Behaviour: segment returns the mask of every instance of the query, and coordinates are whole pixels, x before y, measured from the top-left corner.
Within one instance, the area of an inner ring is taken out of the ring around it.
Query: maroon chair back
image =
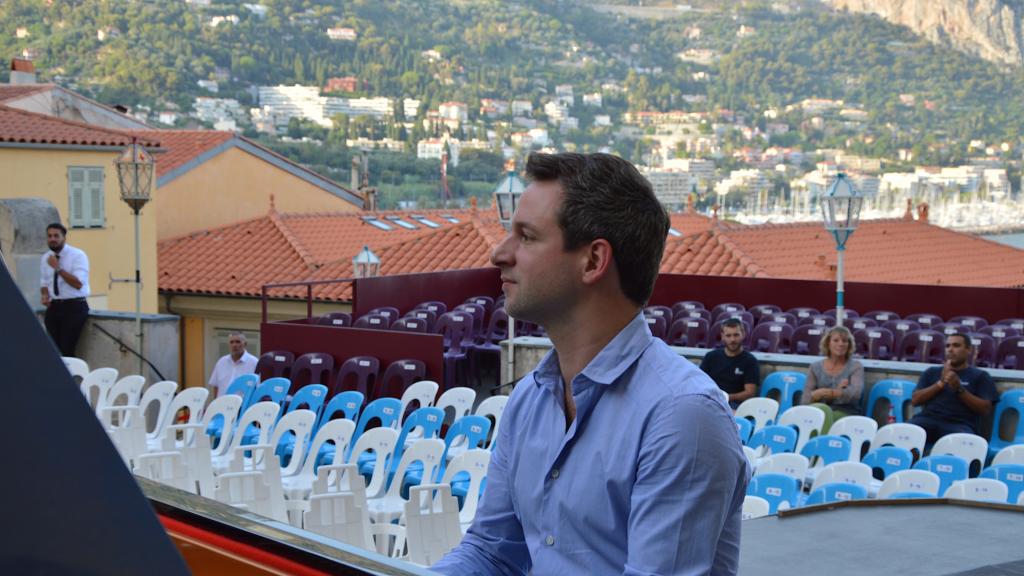
[[[875,321],[877,325],[881,325],[891,320],[900,320],[900,315],[892,311],[882,310],[875,310],[862,315],[861,318],[866,318]]]
[[[365,398],[373,398],[380,367],[380,361],[374,356],[356,356],[348,359],[343,363],[338,371],[331,393],[332,397],[339,393],[352,390],[362,393]]]
[[[855,318],[859,317],[859,313],[854,310],[849,308],[844,308],[843,312],[844,314],[844,320],[849,319]],[[836,318],[837,316],[837,309],[833,308],[825,311],[821,315]]]
[[[654,337],[662,340],[666,339],[667,328],[666,319],[662,316],[654,316],[645,314],[645,320],[651,332]]]
[[[1020,336],[1004,339],[997,348],[997,363],[999,367],[1003,368],[1019,370],[1024,370],[1024,337]]]
[[[787,323],[796,329],[799,325],[799,321],[794,315],[787,312],[780,312],[778,313],[772,313],[763,315],[758,323],[775,322]]]
[[[849,328],[854,331],[868,328],[873,327],[879,326],[879,324],[876,320],[869,317],[858,317],[860,318],[851,319],[849,323]]]
[[[426,320],[412,317],[404,317],[401,318],[391,325],[390,330],[395,331],[400,331],[420,333],[429,333],[429,326]]]
[[[289,351],[269,351],[262,354],[259,358],[256,368],[256,372],[259,376],[261,382],[273,377],[280,377],[289,378],[294,360],[294,354]]]
[[[405,315],[405,318],[412,318],[425,321],[427,326],[427,331],[432,332],[438,316],[438,314],[429,310],[421,308],[417,308],[412,310]]]
[[[788,313],[793,315],[797,320],[799,324],[803,318],[820,315],[820,313],[817,309],[808,307],[798,307],[787,310]]]
[[[332,312],[319,317],[317,321],[317,325],[325,325],[339,327],[347,327],[352,326],[352,319],[351,314],[344,312]]]
[[[949,319],[948,322],[957,323],[966,327],[970,332],[977,332],[988,325],[988,321],[980,316],[961,315],[963,316],[957,316]]]
[[[813,325],[828,328],[835,326],[837,322],[835,317],[821,314],[816,315],[806,316],[798,319],[800,325]]]
[[[334,359],[329,353],[311,352],[302,355],[295,359],[291,369],[291,386],[288,394],[293,394],[301,388],[309,384],[323,384],[330,387],[334,368]]]
[[[715,306],[711,311],[711,319],[716,320],[725,312],[733,313],[746,311],[745,306],[739,303],[731,302],[727,302],[725,303],[721,303]]]
[[[750,337],[750,346],[752,350],[757,351],[771,353],[786,353],[791,349],[791,345],[794,329],[787,324],[781,323],[765,323],[754,327]]]
[[[996,367],[997,346],[994,339],[989,335],[978,332],[972,332],[968,334],[974,351],[972,360],[974,366],[981,367]]]
[[[674,321],[667,332],[666,339],[669,345],[705,348],[707,345],[707,336],[709,325],[705,319],[699,318],[680,318]]]
[[[397,308],[389,306],[385,306],[372,309],[366,314],[375,314],[383,316],[387,318],[389,326],[400,317],[399,311]]]
[[[1005,339],[1021,335],[1021,331],[1013,327],[1000,324],[995,325],[990,325],[978,331],[981,333],[986,334],[992,337],[997,347]]]
[[[729,318],[736,318],[741,320],[745,325],[753,327],[756,323],[754,317],[749,311],[732,311],[724,310],[719,312],[717,316],[713,316],[713,322],[723,321]]]
[[[434,313],[437,318],[448,311],[447,306],[443,302],[437,301],[425,301],[415,306],[414,310],[420,309],[429,311]]]
[[[667,326],[672,322],[674,315],[672,309],[666,306],[652,305],[644,308],[645,315],[663,317],[665,320]]]
[[[865,358],[877,360],[887,360],[891,358],[894,351],[894,336],[891,331],[883,327],[874,326],[854,331],[854,340],[856,344],[856,353]]]
[[[360,317],[354,322],[353,327],[358,328],[369,329],[386,330],[390,327],[391,321],[386,315],[369,313]]]
[[[756,323],[760,322],[761,318],[767,315],[781,313],[782,309],[778,306],[773,304],[761,304],[752,307],[748,310],[753,316]]]
[[[899,358],[902,353],[902,340],[906,334],[910,332],[929,328],[921,325],[914,321],[907,319],[902,320],[893,320],[883,323],[882,326],[892,332],[894,336],[894,357]]]
[[[389,397],[400,398],[406,389],[413,383],[426,379],[426,366],[422,361],[413,359],[402,359],[394,361],[387,367],[376,388],[377,397]]]
[[[820,339],[828,328],[823,326],[819,326],[812,324],[805,324],[796,328],[791,339],[790,353],[804,355],[810,355],[815,356],[820,355]]]
[[[945,336],[940,332],[934,330],[922,329],[908,332],[904,335],[900,343],[899,356],[901,360],[928,363],[942,363],[946,357],[944,348]]]
[[[674,314],[673,319],[676,320],[683,318],[700,318],[705,320],[710,325],[712,322],[711,312],[703,308],[696,308],[692,309],[680,309]]]
[[[691,300],[687,301],[680,301],[673,304],[671,308],[673,313],[673,318],[678,317],[683,311],[700,310],[706,309],[702,302]]]
[[[944,322],[943,318],[935,314],[929,313],[916,313],[904,317],[903,320],[914,322],[918,324],[922,328],[930,329],[934,326]],[[882,326],[886,325],[883,321]]]
[[[472,315],[473,321],[473,337],[483,332],[485,324],[486,309],[481,305],[473,303],[464,303],[455,307],[453,311],[459,311],[466,312]]]

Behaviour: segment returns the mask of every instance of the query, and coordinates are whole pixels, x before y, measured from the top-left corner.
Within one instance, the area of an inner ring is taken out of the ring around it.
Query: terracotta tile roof
[[[138,131],[142,135],[158,135],[166,152],[160,156],[156,166],[156,170],[158,178],[228,141],[236,136],[230,132],[207,130],[160,130],[158,131]]]
[[[685,234],[690,234],[702,232],[710,229],[713,227],[720,229],[730,229],[742,226],[741,224],[714,219],[697,212],[669,212],[672,228]]]
[[[688,235],[678,238],[668,238],[660,270],[663,273],[760,277],[768,275],[747,256],[741,252],[727,236],[715,230],[707,230],[698,234]]]
[[[129,132],[110,129],[21,110],[0,105],[0,142],[31,144],[49,144],[122,147],[131,143],[134,135]],[[160,135],[155,133],[146,133],[138,136],[139,142],[149,147],[160,147]]]
[[[49,91],[56,87],[52,84],[34,84],[8,85],[0,85],[0,103],[10,100],[18,99],[35,93]]]

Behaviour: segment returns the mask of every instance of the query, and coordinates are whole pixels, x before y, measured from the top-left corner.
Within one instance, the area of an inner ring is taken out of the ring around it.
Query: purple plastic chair
[[[386,306],[371,309],[367,314],[377,314],[386,317],[389,325],[398,319],[400,315],[399,311],[396,307]]]
[[[667,342],[671,345],[704,348],[707,344],[707,336],[709,328],[708,322],[702,318],[680,318],[672,323],[666,335]]]
[[[434,313],[437,317],[444,313],[448,310],[446,305],[442,302],[438,301],[425,301],[415,306],[414,310],[418,309],[427,310]]]
[[[844,308],[844,320],[849,319],[856,318],[860,315],[854,310],[849,308]],[[837,313],[837,309],[833,308],[823,312],[822,315],[831,317],[836,318]]]
[[[427,325],[428,332],[432,332],[438,315],[430,310],[418,308],[410,311],[405,315],[405,318],[412,318],[425,321]]]
[[[805,317],[799,319],[799,325],[813,325],[826,328],[832,327],[836,325],[836,317],[820,314],[818,315],[813,315]]]
[[[741,320],[746,326],[754,326],[756,323],[752,314],[747,311],[722,311],[714,318],[712,323],[725,320],[729,318],[736,318]]]
[[[863,329],[871,327],[875,327],[879,325],[877,321],[873,319],[865,317],[857,317],[859,318],[852,319],[849,323],[849,328],[854,331]]]
[[[391,325],[390,330],[395,331],[422,333],[429,333],[429,326],[426,320],[412,317],[404,317],[401,318]]]
[[[919,330],[926,327],[919,325],[917,322],[907,319],[901,320],[894,320],[883,323],[882,326],[892,332],[894,337],[894,358],[899,358],[902,350],[901,346],[902,340],[908,332]]]
[[[480,372],[480,367],[485,359],[500,362],[500,342],[508,338],[508,316],[505,308],[496,308],[492,311],[486,330],[477,338],[472,351],[469,355],[469,373],[476,378],[477,384],[482,385],[483,381]]]
[[[1004,326],[1008,326],[1016,329],[1019,333],[1024,334],[1024,318],[1007,318],[999,321],[995,325]]]
[[[1020,336],[1004,339],[997,348],[997,365],[1002,368],[1020,370],[1024,369],[1024,337]]]
[[[354,322],[353,327],[358,328],[366,329],[387,330],[390,326],[391,323],[388,317],[380,314],[371,314],[369,313],[360,317]]]
[[[289,351],[269,351],[262,354],[259,358],[256,368],[256,372],[259,376],[261,382],[273,377],[280,377],[289,378],[294,360],[294,354]]]
[[[922,328],[930,329],[933,326],[940,324],[944,322],[943,318],[935,314],[929,313],[917,313],[906,316],[903,320],[913,322],[917,324]],[[882,323],[883,327],[886,323]]]
[[[978,331],[983,334],[986,334],[992,337],[997,347],[1005,339],[1021,335],[1021,331],[1012,327],[999,324],[988,326]]]
[[[763,316],[759,322],[760,323],[775,322],[780,322],[788,324],[795,328],[799,327],[799,322],[795,316],[787,312],[780,312]]]
[[[787,324],[781,323],[766,323],[758,325],[754,328],[750,336],[751,350],[770,353],[787,353],[790,349],[794,329]]]
[[[811,324],[806,324],[796,328],[793,332],[790,348],[790,353],[804,355],[819,355],[820,339],[827,329],[826,327],[818,326]]]
[[[339,369],[331,393],[332,397],[339,393],[352,390],[360,392],[367,398],[376,398],[375,387],[380,368],[380,362],[376,357],[368,356],[355,356],[346,360]]]
[[[662,340],[666,340],[667,327],[666,319],[662,316],[653,316],[645,314],[645,320],[653,336]]]
[[[681,310],[673,316],[674,321],[683,318],[700,318],[705,320],[709,325],[712,323],[711,318],[711,311],[701,308],[699,309]]]
[[[963,333],[967,333],[971,331],[970,328],[954,322],[945,322],[937,325],[933,325],[930,329],[940,332],[947,336],[960,332]]]
[[[332,312],[319,317],[316,322],[318,325],[322,325],[340,327],[352,326],[352,319],[350,314],[345,312]]]
[[[793,315],[799,322],[804,318],[820,315],[820,313],[817,309],[808,307],[797,307],[787,310],[788,313]]]
[[[489,315],[495,307],[495,303],[494,298],[487,296],[474,296],[467,299],[464,303],[468,303],[475,304],[482,306]]]
[[[680,301],[673,304],[671,308],[673,312],[673,318],[677,317],[682,311],[688,311],[692,310],[705,309],[704,304],[698,301],[688,300],[686,301]]]
[[[783,312],[779,306],[772,304],[761,304],[752,307],[748,310],[752,315],[754,317],[755,323],[759,323],[762,317],[769,314],[775,314]]]
[[[853,333],[856,346],[856,352],[859,356],[870,359],[883,360],[889,360],[892,356],[894,349],[894,336],[892,332],[885,328],[876,326],[857,330]]]
[[[985,327],[988,326],[988,321],[982,317],[967,315],[953,317],[947,321],[951,323],[957,323],[962,325],[972,332],[976,332]]]
[[[929,363],[943,363],[945,356],[944,344],[945,338],[942,333],[934,330],[923,329],[907,332],[900,341],[899,358],[904,361],[909,361]]]
[[[293,394],[301,388],[309,384],[320,384],[329,385],[332,381],[332,375],[334,367],[334,358],[329,354],[318,352],[310,352],[297,357],[291,367],[290,377],[292,384],[288,394]]]
[[[444,361],[445,365],[444,384],[444,389],[447,390],[455,386],[458,380],[457,372],[464,367],[468,358],[469,346],[467,342],[471,344],[473,340],[473,317],[467,312],[452,311],[440,316],[435,326],[435,333],[441,334],[445,344]]]
[[[886,322],[893,320],[897,320],[901,319],[900,315],[892,311],[882,310],[877,310],[866,313],[860,317],[863,318],[869,318],[875,321],[878,325],[882,325]]]
[[[426,379],[426,367],[423,361],[413,359],[401,359],[393,362],[387,367],[377,386],[377,397],[387,397],[400,398],[407,388],[414,383]]]
[[[978,332],[972,332],[968,334],[974,351],[973,365],[979,367],[996,367],[997,348],[995,340],[990,336],[986,334]]]
[[[474,335],[479,334],[483,332],[486,313],[486,309],[481,305],[473,303],[464,303],[455,307],[453,311],[464,311],[472,315],[473,319],[473,329]]]
[[[737,312],[746,311],[745,305],[733,302],[728,302],[726,303],[720,303],[711,310],[712,319],[716,319],[724,312]]]
[[[668,306],[655,305],[651,305],[644,308],[645,315],[663,317],[667,325],[671,324],[674,317],[673,311]]]

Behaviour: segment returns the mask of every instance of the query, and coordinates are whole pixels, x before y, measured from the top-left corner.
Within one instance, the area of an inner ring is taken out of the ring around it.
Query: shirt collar
[[[615,382],[639,357],[653,341],[653,337],[641,311],[594,357],[577,378],[581,377],[595,383],[609,385]],[[553,349],[547,353],[534,370],[534,379],[537,386],[552,389],[560,382],[561,374],[557,351]]]

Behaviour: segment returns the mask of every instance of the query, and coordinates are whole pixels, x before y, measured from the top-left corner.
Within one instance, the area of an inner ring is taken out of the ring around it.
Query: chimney
[[[918,213],[918,221],[923,223],[927,223],[929,218],[929,206],[927,202],[923,202],[918,205],[917,209]]]
[[[9,83],[12,85],[27,85],[36,84],[36,73],[34,65],[31,60],[23,58],[13,58],[10,67],[10,76]]]
[[[359,156],[353,155],[351,162],[350,181],[350,186],[352,190],[358,190],[360,186],[360,173],[362,164]]]
[[[905,221],[913,221],[913,208],[912,201],[909,197],[906,202],[906,209],[902,219]]]
[[[377,189],[374,187],[364,187],[359,190],[363,193],[364,199],[364,211],[377,212]]]

